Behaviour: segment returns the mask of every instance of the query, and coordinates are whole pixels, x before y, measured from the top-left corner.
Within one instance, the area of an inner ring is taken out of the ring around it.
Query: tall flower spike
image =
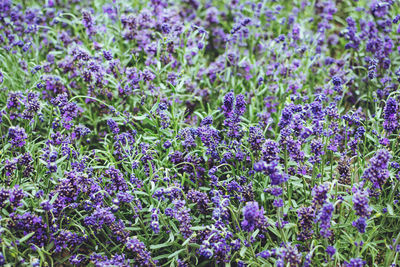
[[[316,207],[322,206],[322,205],[328,197],[327,194],[329,190],[329,185],[328,183],[324,183],[324,184],[316,186],[312,189],[313,202],[313,206]]]
[[[229,117],[233,109],[234,105],[234,93],[232,92],[230,92],[225,95],[223,102],[222,110],[224,111],[225,117]]]
[[[279,159],[278,154],[280,150],[278,144],[274,141],[269,139],[267,140],[266,140],[262,147],[262,159],[268,164]]]
[[[25,141],[27,138],[27,134],[25,133],[25,129],[18,126],[14,126],[16,127],[10,127],[9,130],[9,134],[10,142],[13,147],[20,147],[24,146],[26,142]]]
[[[252,232],[253,230],[258,229],[264,230],[267,226],[267,220],[264,215],[264,208],[259,206],[257,202],[247,202],[244,208],[243,209],[243,214],[244,218],[241,224],[243,229],[244,230],[248,232]]]
[[[322,237],[329,238],[332,234],[330,230],[329,230],[331,226],[331,222],[332,214],[334,210],[334,207],[332,203],[328,202],[324,204],[318,215],[318,218],[317,218],[320,223],[321,228],[320,233]]]
[[[313,208],[311,207],[302,207],[297,210],[297,214],[299,219],[299,227],[301,231],[299,234],[297,239],[301,241],[304,241],[312,238],[313,233],[312,226],[313,228],[313,223],[315,216],[315,212]]]
[[[360,258],[353,258],[348,261],[350,262],[345,262],[345,266],[348,267],[362,267],[366,265],[366,261],[365,261]]]
[[[375,192],[378,190],[381,190],[386,181],[389,177],[388,165],[390,160],[392,157],[389,151],[388,151],[384,149],[381,149],[376,152],[374,156],[370,161],[370,165],[364,172],[362,179],[371,181],[375,190],[373,190],[376,194],[380,194]]]
[[[262,130],[260,127],[250,127],[249,130],[249,136],[248,141],[253,151],[258,151],[262,148],[261,147],[265,140]]]
[[[399,128],[398,115],[398,104],[396,100],[394,98],[390,97],[387,101],[384,110],[384,116],[385,122],[384,120],[383,126],[386,131],[390,133],[395,131]]]
[[[353,199],[352,197],[353,203],[353,207],[357,216],[365,217],[369,217],[371,213],[372,209],[368,206],[369,200],[369,195],[367,191],[366,190],[362,190],[359,185],[355,184],[352,189],[353,195]]]

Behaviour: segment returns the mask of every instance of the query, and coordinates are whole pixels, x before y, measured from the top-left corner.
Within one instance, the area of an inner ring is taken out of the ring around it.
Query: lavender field
[[[275,266],[279,267],[322,266],[358,267],[367,266],[400,266],[400,1],[396,0],[136,0],[0,0],[0,266],[235,266],[242,267]]]

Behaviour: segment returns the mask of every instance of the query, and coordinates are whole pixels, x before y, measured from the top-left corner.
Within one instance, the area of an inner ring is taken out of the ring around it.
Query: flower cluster
[[[385,150],[386,149],[382,149],[377,151],[375,155],[371,158],[370,162],[370,166],[365,170],[363,175],[362,178],[369,181],[373,184],[373,191],[381,190],[386,181],[389,177],[389,173],[388,168],[389,162],[392,157],[389,151]]]
[[[263,231],[265,231],[268,226],[268,223],[266,218],[264,214],[264,208],[258,206],[260,205],[256,202],[247,202],[243,209],[243,220],[241,223],[243,230],[250,232],[254,231],[255,229],[259,229]]]

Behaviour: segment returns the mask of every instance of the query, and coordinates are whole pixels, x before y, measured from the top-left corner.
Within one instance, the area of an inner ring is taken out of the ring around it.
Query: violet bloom
[[[292,246],[289,242],[287,245],[286,243],[283,249],[282,249],[280,257],[280,258],[287,264],[283,266],[300,266],[302,259],[302,255],[298,250],[296,245],[294,246]]]
[[[320,223],[321,230],[320,231],[321,236],[328,238],[332,235],[331,231],[329,229],[331,226],[330,221],[331,223],[332,214],[334,210],[334,207],[332,203],[328,202],[324,204],[318,215],[318,217],[317,219]]]
[[[260,161],[255,163],[254,164],[254,171],[257,172],[261,172],[265,171],[267,167],[267,163],[264,161]]]
[[[264,215],[264,208],[258,206],[260,205],[256,202],[247,202],[244,208],[243,209],[243,214],[244,218],[241,224],[242,227],[244,231],[251,232],[258,228],[264,228],[267,224],[267,220],[265,216]]]
[[[270,163],[279,159],[278,155],[280,150],[279,149],[278,144],[274,141],[269,139],[267,140],[266,140],[262,147],[262,160],[269,164]]]
[[[212,157],[216,159],[219,157],[217,148],[219,144],[221,139],[219,135],[219,131],[211,127],[212,122],[212,118],[207,117],[201,122],[202,126],[198,128],[197,129],[196,133],[201,140],[203,144],[203,145],[207,147],[207,154],[211,155]]]
[[[341,78],[337,76],[333,76],[332,79],[332,83],[333,83],[335,87],[340,87],[342,84],[342,80]]]
[[[96,32],[95,27],[95,23],[91,13],[87,10],[83,10],[85,11],[82,11],[82,23],[83,25],[86,29],[88,35],[90,36],[95,34]]]
[[[187,199],[191,201],[192,203],[196,203],[197,205],[196,207],[199,212],[205,214],[207,213],[207,211],[209,203],[210,202],[207,194],[196,190],[190,190],[187,194]]]
[[[332,246],[327,246],[326,251],[327,254],[332,258],[336,253],[336,249]]]
[[[175,210],[174,208],[173,212],[169,215],[175,218],[180,224],[179,229],[185,239],[190,237],[192,233],[191,226],[192,228],[191,222],[190,209],[185,206],[185,204],[186,204],[184,200],[174,200],[173,203],[175,206]]]
[[[9,196],[9,201],[12,206],[17,207],[21,205],[21,201],[26,195],[24,191],[18,186],[20,185],[16,185],[11,191],[10,189]]]
[[[103,55],[106,60],[109,61],[113,59],[112,52],[108,50],[103,50]]]
[[[384,116],[385,122],[384,120],[383,126],[386,131],[390,133],[393,132],[398,129],[399,126],[398,121],[398,114],[397,116],[398,110],[398,104],[396,100],[394,98],[390,97],[387,101],[384,110]]]
[[[286,148],[289,153],[290,158],[294,161],[298,163],[304,160],[304,153],[305,152],[301,151],[301,144],[302,144],[300,140],[294,140],[292,136],[289,136],[286,140],[287,144]]]
[[[72,232],[68,230],[62,230],[56,235],[54,235],[52,239],[53,239],[55,248],[55,252],[59,253],[63,251],[62,250],[67,248],[72,249],[72,248],[77,246],[86,240],[86,238],[80,236],[76,233]]]
[[[302,255],[298,250],[297,246],[295,244],[294,246],[290,243],[282,243],[280,248],[274,248],[270,250],[266,250],[261,252],[256,255],[257,257],[261,257],[265,259],[267,259],[271,257],[276,257],[277,259],[275,265],[284,267],[285,266],[300,266],[302,259]]]
[[[169,140],[168,140],[164,142],[163,147],[165,149],[167,149],[171,147],[172,145],[171,141]]]
[[[193,128],[182,128],[184,129],[180,129],[176,138],[182,141],[181,143],[184,148],[187,149],[194,147],[196,147],[196,142],[197,130]]]
[[[356,228],[357,228],[357,230],[361,233],[365,233],[365,232],[367,225],[366,221],[364,217],[359,217],[357,220],[352,223],[352,226]]]
[[[91,226],[98,230],[99,230],[105,225],[111,226],[114,221],[115,221],[115,217],[113,213],[111,212],[109,208],[98,207],[93,213],[92,215],[85,217],[84,222],[87,226]]]
[[[93,26],[93,20],[91,15],[89,11],[85,10],[83,11],[82,12],[82,22],[84,26],[84,27],[89,28]]]
[[[324,184],[316,186],[312,189],[313,202],[313,206],[322,206],[322,205],[328,197],[327,194],[329,190],[329,185],[328,183],[324,183]]]
[[[154,209],[152,210],[151,219],[151,223],[150,225],[151,227],[154,232],[154,233],[158,234],[160,230],[158,216],[159,211],[158,209]]]
[[[297,210],[297,214],[299,219],[298,223],[299,223],[300,234],[299,232],[297,240],[303,241],[311,239],[314,232],[312,229],[313,227],[313,223],[315,216],[315,212],[313,208],[314,207],[301,207]]]
[[[284,202],[282,198],[277,198],[279,199],[275,199],[273,202],[273,206],[277,207],[280,208],[278,207],[282,207],[284,206]]]
[[[242,116],[245,113],[246,109],[246,104],[244,96],[241,94],[239,94],[236,98],[235,110],[235,114],[238,116]]]
[[[369,195],[367,191],[365,190],[360,189],[358,185],[357,184],[352,188],[353,194],[353,199],[352,197],[353,203],[353,207],[355,211],[356,215],[363,217],[369,217],[371,213],[372,209],[370,208],[368,204],[369,200]]]
[[[269,164],[262,160],[260,161],[255,163],[254,166],[254,171],[259,172],[263,172],[270,177],[270,181],[271,185],[279,185],[287,181],[288,181],[289,177],[286,173],[282,172],[278,169],[278,163],[279,162],[275,161]]]
[[[139,241],[136,237],[132,237],[127,240],[125,244],[127,250],[132,252],[134,255],[135,263],[139,265],[140,266],[155,266],[154,261],[152,260],[150,252],[148,251],[147,250],[143,242]]]
[[[200,247],[198,251],[199,254],[207,258],[211,259],[211,258],[215,259],[216,263],[229,262],[230,258],[231,247],[229,240],[232,238],[233,234],[226,228],[225,224],[218,220],[213,226],[208,229],[208,233],[204,238]],[[233,244],[235,248],[238,244]],[[240,240],[239,242],[239,248],[240,246]]]
[[[10,127],[9,130],[9,138],[11,139],[10,142],[13,147],[21,147],[25,145],[27,137],[27,134],[25,133],[25,129],[18,126],[14,126],[16,127]]]
[[[13,159],[14,160],[10,160],[6,159],[4,163],[4,169],[6,173],[6,176],[10,176],[14,174],[15,170],[17,170],[17,160]]]
[[[128,190],[128,186],[125,180],[123,175],[120,170],[113,168],[115,167],[111,167],[105,171],[103,180],[106,181],[107,185],[105,189],[110,195],[114,195],[117,191],[126,191]]]
[[[292,119],[293,115],[293,110],[291,106],[287,106],[289,107],[285,107],[282,111],[282,114],[279,123],[279,127],[282,129],[289,125]]]
[[[253,151],[258,151],[262,148],[261,147],[265,140],[262,129],[259,127],[250,127],[249,130],[249,136],[248,141]]]
[[[362,179],[371,181],[373,183],[374,191],[380,190],[385,183],[389,176],[388,166],[389,162],[392,157],[389,151],[385,150],[386,149],[382,149],[377,151],[373,158],[370,160],[370,164],[369,168],[365,170]]]
[[[2,188],[0,190],[0,208],[1,208],[5,207],[6,203],[6,202],[9,198],[10,192],[10,190]]]
[[[132,266],[132,263],[130,259],[127,260],[125,255],[124,254],[120,255],[119,254],[113,255],[110,259],[106,256],[102,256],[99,254],[93,253],[90,257],[90,261],[96,265],[94,266]]]
[[[310,158],[310,162],[313,164],[319,164],[321,161],[321,156],[325,154],[324,147],[324,145],[321,139],[313,139],[310,144],[311,152],[315,155]]]
[[[223,106],[221,108],[223,111],[226,118],[223,124],[229,128],[227,135],[233,138],[240,139],[243,134],[241,128],[239,124],[241,120],[240,117],[245,113],[246,109],[246,104],[244,96],[240,94],[236,97],[236,101],[233,92],[230,92],[225,95],[224,100]]]
[[[366,265],[366,261],[365,261],[360,258],[353,258],[348,261],[350,262],[345,262],[345,267],[362,267]]]
[[[276,249],[271,249],[273,250],[265,250],[257,254],[256,256],[259,257],[266,259],[267,259],[271,257],[276,256]]]
[[[7,227],[16,231],[21,231],[26,234],[29,233],[34,233],[33,237],[30,237],[28,241],[33,244],[38,245],[36,246],[42,247],[46,245],[48,240],[47,225],[42,219],[43,218],[29,212],[25,212],[27,213],[21,214],[10,213],[10,219],[8,223]]]

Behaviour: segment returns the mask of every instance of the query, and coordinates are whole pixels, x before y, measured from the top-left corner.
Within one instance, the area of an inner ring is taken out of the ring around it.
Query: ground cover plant
[[[400,266],[400,135],[400,90],[400,3],[394,0],[280,1],[200,0],[108,0],[88,1],[66,0],[20,1],[0,0],[0,266],[386,266]]]

